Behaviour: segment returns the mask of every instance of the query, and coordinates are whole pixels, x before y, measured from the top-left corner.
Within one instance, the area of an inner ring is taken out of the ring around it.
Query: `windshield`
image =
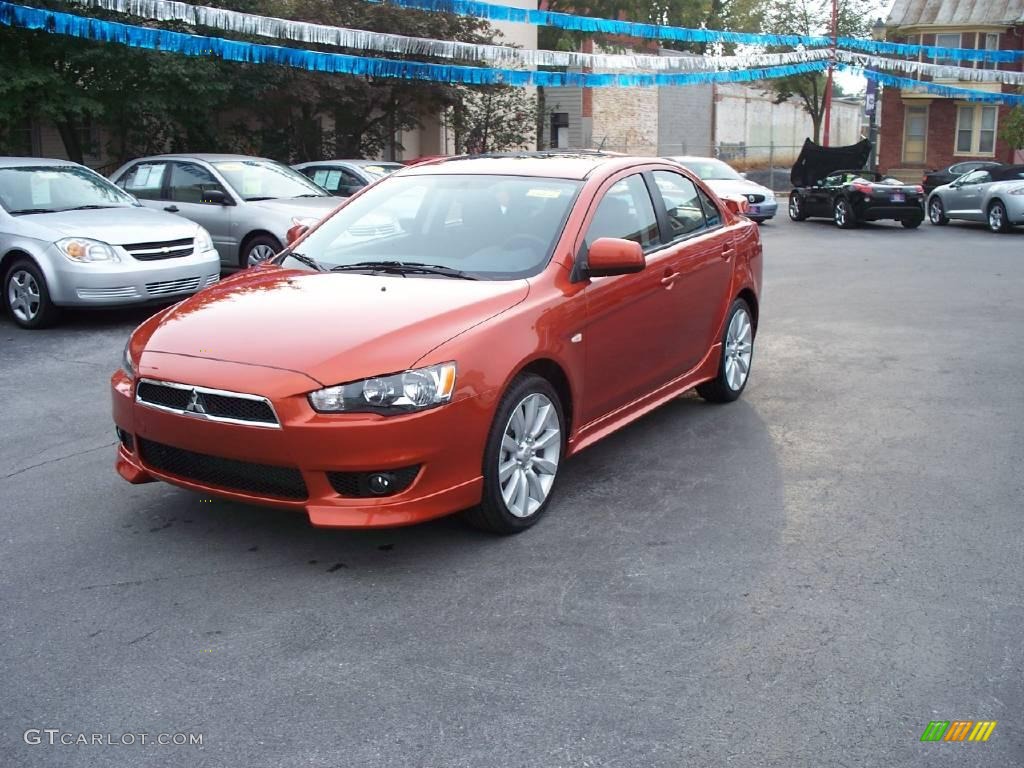
[[[687,160],[683,162],[684,166],[692,171],[701,179],[706,181],[713,180],[742,180],[743,178],[740,174],[724,162],[713,159],[705,160]]]
[[[298,172],[282,164],[267,160],[244,160],[220,161],[212,164],[239,196],[248,201],[303,197],[328,197],[329,193]]]
[[[84,167],[72,166],[25,166],[0,168],[0,204],[10,215],[18,215],[82,209],[138,206],[137,201],[98,174]]]
[[[346,265],[382,263],[431,265],[482,279],[515,279],[536,274],[546,265],[582,182],[559,179],[480,175],[429,175],[388,178],[354,199],[316,229],[297,249],[305,256],[317,260],[323,269],[342,268]],[[293,258],[284,258],[284,265],[310,268]]]
[[[403,168],[402,164],[396,163],[380,163],[371,165],[364,165],[360,167],[364,174],[374,180],[381,178]]]

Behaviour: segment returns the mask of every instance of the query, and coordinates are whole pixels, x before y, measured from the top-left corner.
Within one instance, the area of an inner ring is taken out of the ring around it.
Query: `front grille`
[[[294,468],[246,462],[189,451],[139,437],[138,442],[140,456],[143,462],[152,468],[180,478],[226,489],[291,500],[305,500],[309,495],[300,470]]]
[[[219,273],[208,276],[203,286],[208,286],[216,284],[219,281],[220,277]]]
[[[140,379],[136,392],[136,400],[142,404],[191,416],[216,421],[225,421],[262,426],[278,427],[279,423],[274,410],[266,398],[256,395],[229,392],[170,382],[161,382],[148,379]]]
[[[746,196],[749,202],[754,204],[763,202],[765,200],[765,196],[762,194],[748,194]]]
[[[133,298],[138,296],[136,288],[132,286],[125,286],[123,287],[101,288],[78,288],[76,291],[78,297],[82,299],[95,299],[99,300],[117,298]]]
[[[143,261],[149,261],[183,257],[191,255],[194,249],[194,240],[190,238],[171,241],[133,244],[121,246],[134,258]]]
[[[327,476],[331,485],[338,494],[344,496],[361,498],[387,496],[399,493],[409,487],[419,472],[420,464],[397,469],[379,470],[367,472],[343,472],[339,471],[327,472]],[[388,480],[386,490],[376,489],[371,484],[371,477],[377,475],[386,476]]]
[[[155,282],[146,284],[146,289],[150,295],[163,295],[187,291],[194,291],[199,288],[200,277],[193,277],[191,278],[183,278],[175,280]]]

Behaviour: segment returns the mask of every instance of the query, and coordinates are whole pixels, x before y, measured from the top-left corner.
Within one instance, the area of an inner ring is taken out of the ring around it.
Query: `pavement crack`
[[[131,645],[135,644],[144,640],[150,636],[155,633],[156,630],[153,630],[145,634],[128,642],[127,645]]]
[[[116,441],[108,443],[79,451],[63,456],[33,464],[1,477],[0,480],[6,480],[33,469],[62,461],[92,452],[114,446]]]

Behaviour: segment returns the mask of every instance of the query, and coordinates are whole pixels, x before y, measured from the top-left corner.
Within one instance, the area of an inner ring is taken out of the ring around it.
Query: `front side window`
[[[193,163],[174,163],[171,170],[170,183],[170,199],[177,202],[199,204],[213,204],[207,194],[212,191],[224,193],[223,187],[208,169]]]
[[[696,187],[691,180],[679,174],[665,171],[655,171],[653,177],[664,201],[670,228],[670,232],[673,239],[691,234],[706,228],[704,210]]]
[[[710,228],[721,226],[722,222],[722,216],[719,208],[703,190],[698,189],[698,193],[704,212],[707,225]]]
[[[0,168],[0,204],[10,215],[18,215],[88,209],[138,206],[137,202],[109,181],[91,170],[76,166],[21,166]]]
[[[403,265],[417,264],[458,271],[478,279],[501,280],[529,277],[546,267],[582,183],[574,180],[512,176],[442,174],[389,177],[352,200],[309,235],[300,248],[302,255],[316,260],[325,269],[347,269],[387,262]],[[285,266],[297,266],[296,260],[284,259]]]
[[[603,237],[631,240],[640,244],[645,249],[657,244],[659,238],[655,214],[650,195],[640,174],[634,174],[612,185],[604,195],[600,202],[588,229],[585,240],[588,246]]]
[[[350,195],[366,184],[348,170],[338,168],[318,167],[311,169],[307,169],[303,172],[312,178],[315,183],[333,194]]]
[[[991,182],[991,176],[987,171],[981,170],[976,170],[963,176],[961,180],[962,184],[967,185],[973,185]]]
[[[957,124],[955,150],[957,154],[994,155],[997,127],[998,107],[985,105],[960,105],[957,111]]]
[[[273,161],[252,159],[226,160],[211,163],[239,196],[248,201],[304,197],[326,197],[328,193],[307,178],[301,173],[282,164]]]

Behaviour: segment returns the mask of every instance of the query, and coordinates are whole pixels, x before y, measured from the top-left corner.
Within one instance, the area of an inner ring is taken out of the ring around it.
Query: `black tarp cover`
[[[810,186],[825,178],[831,172],[839,170],[860,170],[867,164],[872,147],[871,142],[865,139],[856,144],[842,147],[821,147],[808,138],[804,143],[800,154],[791,170],[791,183],[796,187]]]

